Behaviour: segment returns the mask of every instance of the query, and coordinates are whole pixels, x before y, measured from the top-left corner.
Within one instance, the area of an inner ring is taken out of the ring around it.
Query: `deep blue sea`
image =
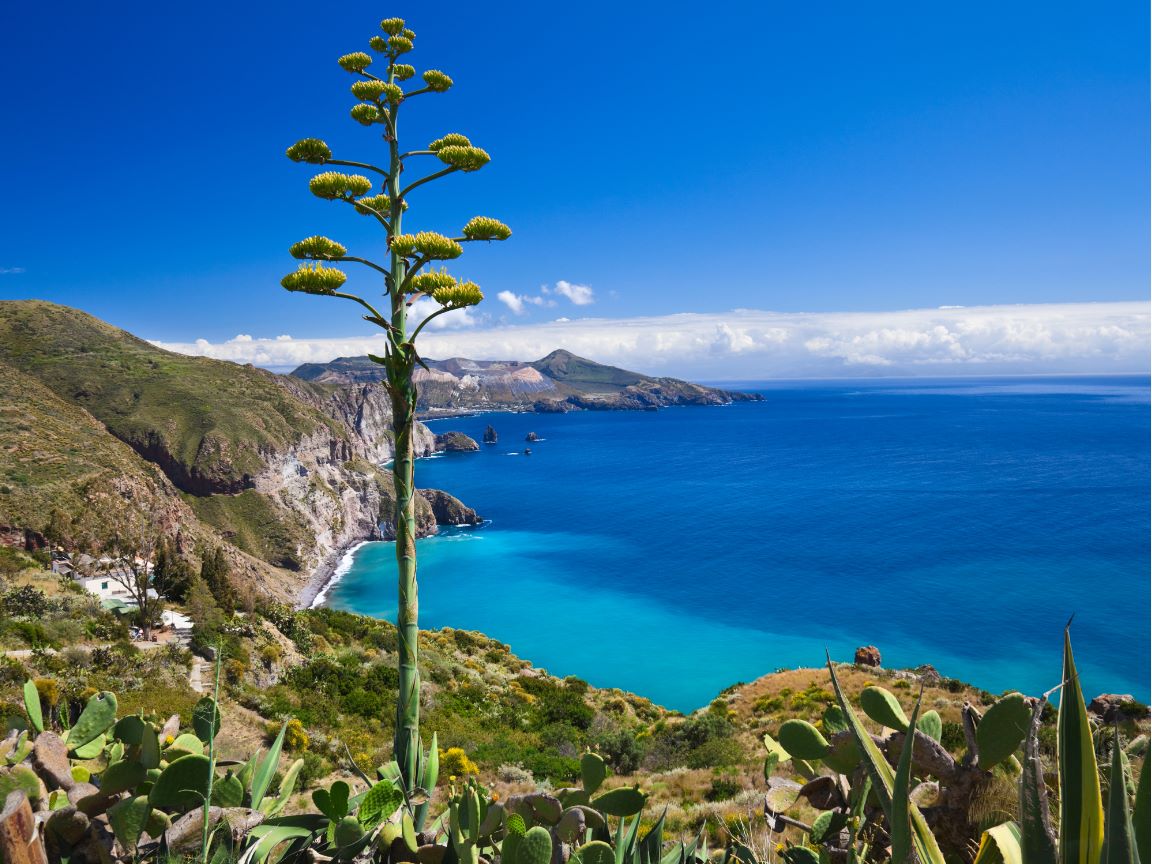
[[[436,431],[461,430],[478,440],[491,422],[501,441],[476,453],[446,455],[417,462],[418,486],[448,489],[491,521],[478,529],[455,530],[419,542],[421,626],[481,630],[548,671],[634,691],[675,709],[704,706],[723,687],[785,667],[820,666],[826,649],[838,660],[850,660],[857,645],[876,644],[890,668],[932,663],[939,671],[997,692],[1013,688],[1035,695],[1060,683],[1062,627],[1074,612],[1073,643],[1087,697],[1114,691],[1149,699],[1149,381],[1148,377],[768,382],[743,386],[765,394],[764,402],[642,412],[479,415],[430,423]],[[392,544],[364,545],[327,599],[335,607],[378,616],[394,617],[396,603]],[[542,437],[524,456],[526,433]]]

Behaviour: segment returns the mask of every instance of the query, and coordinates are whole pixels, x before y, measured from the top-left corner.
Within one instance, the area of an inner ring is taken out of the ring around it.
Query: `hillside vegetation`
[[[75,309],[38,301],[1,301],[0,310],[0,478],[0,524],[8,543],[42,545],[47,536],[71,549],[100,550],[113,536],[140,533],[140,526],[181,540],[180,551],[194,564],[218,546],[225,549],[242,594],[268,594],[294,601],[312,570],[350,543],[386,536],[392,510],[391,478],[378,467],[392,456],[387,398],[380,387],[315,384],[246,366],[170,353]],[[420,498],[418,515],[422,536],[436,532],[436,518],[427,502]],[[421,426],[418,430],[420,455],[432,453],[433,436]]]

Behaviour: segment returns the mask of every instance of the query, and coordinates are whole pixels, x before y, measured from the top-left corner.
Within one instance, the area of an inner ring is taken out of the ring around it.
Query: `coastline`
[[[322,605],[331,589],[339,582],[352,566],[355,554],[361,547],[373,540],[365,539],[352,542],[336,549],[321,561],[297,597],[296,608],[302,610],[316,608]]]

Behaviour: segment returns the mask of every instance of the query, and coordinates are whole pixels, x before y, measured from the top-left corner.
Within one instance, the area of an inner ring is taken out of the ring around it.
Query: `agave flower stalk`
[[[435,757],[425,757],[420,738],[417,565],[413,435],[418,394],[412,377],[420,359],[414,341],[428,322],[441,315],[478,304],[484,297],[479,287],[443,271],[426,270],[432,263],[456,259],[463,253],[462,243],[508,239],[512,231],[500,221],[484,216],[472,218],[455,238],[430,231],[404,234],[402,224],[410,195],[423,185],[454,173],[476,171],[488,163],[490,156],[460,133],[447,134],[420,149],[405,151],[400,147],[399,118],[403,105],[418,95],[449,91],[454,81],[436,68],[422,73],[423,87],[406,91],[402,84],[415,76],[415,68],[398,60],[413,49],[415,35],[398,17],[381,21],[382,34],[369,39],[369,46],[387,65],[379,76],[369,71],[376,59],[364,51],[341,56],[338,65],[357,79],[351,88],[356,103],[351,110],[352,119],[365,127],[378,127],[388,152],[384,165],[334,158],[330,148],[321,139],[307,138],[288,148],[287,156],[298,163],[354,169],[355,173],[327,169],[310,180],[309,188],[318,198],[350,204],[356,213],[375,219],[386,237],[388,256],[384,264],[350,254],[342,244],[318,235],[292,245],[290,254],[306,263],[281,281],[286,290],[351,300],[367,311],[363,318],[384,330],[387,348],[384,356],[369,356],[383,367],[383,383],[390,395],[395,449],[392,472],[395,495],[394,525],[398,584],[399,686],[395,723],[394,756],[404,789],[411,800],[435,784]],[[362,296],[343,290],[347,275],[332,263],[353,262],[374,270],[386,304],[379,308]],[[406,184],[403,175],[410,160],[437,158],[438,168]],[[433,310],[417,323],[411,317],[413,303],[422,298],[431,298]]]

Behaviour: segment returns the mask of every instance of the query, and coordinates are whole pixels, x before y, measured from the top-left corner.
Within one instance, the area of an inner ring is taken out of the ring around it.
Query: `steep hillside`
[[[8,421],[0,432],[0,481],[9,492],[0,493],[0,525],[43,535],[54,511],[86,524],[85,534],[96,541],[122,530],[127,513],[163,513],[165,531],[179,526],[188,537],[202,536],[205,543],[225,542],[266,565],[257,581],[262,591],[293,598],[313,570],[351,543],[387,535],[392,483],[380,467],[392,457],[389,408],[381,387],[361,385],[314,384],[246,366],[169,353],[80,311],[38,301],[0,301],[0,408]],[[418,500],[422,533],[436,532],[432,505]],[[421,425],[416,446],[422,456],[433,452],[435,438]]]
[[[534,362],[502,361],[478,361],[459,358],[426,361],[427,369],[417,370],[418,408],[428,416],[451,411],[516,409],[549,412],[577,410],[642,410],[674,405],[715,405],[746,400],[758,400],[759,396],[711,388],[671,378],[656,378],[587,360],[562,349]],[[314,383],[347,384],[379,381],[380,368],[366,357],[344,357],[325,364],[306,364],[293,371],[292,376]]]

